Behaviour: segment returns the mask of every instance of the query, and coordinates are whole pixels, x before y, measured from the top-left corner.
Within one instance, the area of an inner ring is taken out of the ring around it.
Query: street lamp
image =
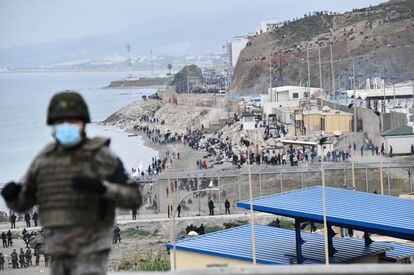
[[[172,231],[173,239],[173,260],[174,270],[176,270],[176,227],[175,219],[177,208],[177,204],[179,204],[187,197],[193,194],[198,192],[209,191],[219,191],[219,189],[217,188],[206,188],[204,189],[196,190],[188,193],[178,200],[174,206],[173,212],[173,233]],[[209,186],[212,186],[211,182]]]

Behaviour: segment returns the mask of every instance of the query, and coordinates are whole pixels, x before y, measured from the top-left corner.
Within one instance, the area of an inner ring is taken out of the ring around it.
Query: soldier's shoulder
[[[93,146],[91,143],[89,148],[93,149],[96,153],[94,154],[93,161],[94,159],[93,164],[96,170],[113,171],[116,167],[118,164],[118,157],[109,147],[109,139],[101,138],[95,138],[93,142]]]
[[[95,151],[103,148],[109,148],[110,140],[109,138],[101,137],[93,137],[95,138],[90,138],[86,139],[86,141],[83,147],[84,151],[85,150]]]
[[[52,143],[49,143],[45,146],[43,148],[38,154],[37,157],[42,157],[47,155],[53,152],[57,147],[57,143],[55,142],[50,142]]]

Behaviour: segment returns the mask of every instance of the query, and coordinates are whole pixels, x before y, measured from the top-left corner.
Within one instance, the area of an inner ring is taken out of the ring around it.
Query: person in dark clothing
[[[40,250],[37,246],[34,250],[35,261],[35,265],[38,266],[39,266],[40,258]]]
[[[38,225],[38,215],[37,211],[35,211],[32,216],[33,222],[34,222],[34,226],[37,227]]]
[[[133,209],[132,210],[132,220],[136,220],[137,218],[137,209],[135,208]]]
[[[8,247],[7,240],[7,236],[5,232],[4,231],[1,235],[3,246],[4,248]]]
[[[11,229],[17,228],[16,227],[16,219],[17,217],[13,212],[10,216]]]
[[[316,232],[316,228],[317,229],[314,223],[312,222],[308,223],[310,224],[310,230],[311,234],[312,232]]]
[[[200,235],[204,235],[205,233],[205,228],[203,224],[201,224],[197,231],[198,234]]]
[[[13,269],[19,268],[18,261],[18,254],[15,249],[14,249],[10,256],[11,257],[12,265]]]
[[[214,207],[214,203],[211,199],[208,201],[209,215],[214,215],[214,211],[215,205]]]
[[[25,216],[26,227],[31,227],[31,221],[30,223],[31,218],[29,213],[27,212],[26,211]]]
[[[227,199],[226,198],[225,205],[225,214],[231,214],[230,211],[230,201]]]
[[[389,154],[391,158],[393,155],[393,148],[390,144],[390,147]]]
[[[3,253],[0,252],[0,270],[4,270],[4,266],[5,260]]]
[[[181,212],[181,210],[182,208],[180,203],[177,207],[178,217],[179,218],[180,218]]]
[[[10,230],[9,230],[6,235],[7,235],[8,242],[8,246],[13,246],[12,238],[12,234]]]
[[[25,259],[25,254],[22,248],[20,250],[19,259],[19,263],[21,268],[25,268],[27,267]]]

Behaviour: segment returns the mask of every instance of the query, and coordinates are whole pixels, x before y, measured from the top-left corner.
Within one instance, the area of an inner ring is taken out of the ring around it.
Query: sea
[[[35,156],[47,143],[52,142],[51,128],[46,125],[46,119],[47,107],[50,99],[56,92],[66,90],[76,90],[82,95],[88,105],[92,123],[87,125],[86,131],[89,137],[98,136],[105,136],[111,139],[110,147],[122,160],[126,170],[130,172],[132,168],[145,168],[151,163],[152,157],[158,156],[158,152],[144,145],[144,141],[141,136],[130,136],[125,132],[114,127],[101,126],[99,123],[118,110],[132,102],[142,99],[142,95],[150,95],[156,91],[150,88],[128,89],[103,89],[110,81],[124,78],[130,74],[129,72],[33,72],[29,73],[0,73],[0,187],[11,180],[20,181]],[[149,76],[150,72],[133,72],[134,77]],[[0,198],[0,211],[6,211],[6,207],[2,198]]]

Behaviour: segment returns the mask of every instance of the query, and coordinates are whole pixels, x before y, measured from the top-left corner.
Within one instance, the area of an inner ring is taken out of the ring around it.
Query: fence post
[[[368,167],[366,167],[365,170],[365,178],[366,188],[366,192],[369,192],[369,188],[368,175]]]
[[[387,179],[388,183],[388,187],[389,195],[391,195],[391,188],[390,173],[390,167],[388,166],[388,171],[387,175],[388,173]]]
[[[281,171],[279,175],[280,177],[280,189],[281,189],[280,193],[283,193],[283,184],[282,173]]]
[[[217,177],[218,185],[219,192],[218,196],[218,200],[219,206],[218,210],[220,210],[221,206],[221,186],[220,177]]]
[[[239,200],[242,200],[242,196],[241,183],[241,175],[239,171],[238,178],[238,190]]]
[[[303,172],[301,169],[301,184],[302,190],[304,187],[304,183]]]
[[[345,189],[347,187],[346,174],[346,169],[345,167],[343,173],[344,177],[343,175],[344,181],[343,187],[344,185]]]
[[[260,170],[259,172],[259,190],[260,198],[262,195],[262,178]]]

